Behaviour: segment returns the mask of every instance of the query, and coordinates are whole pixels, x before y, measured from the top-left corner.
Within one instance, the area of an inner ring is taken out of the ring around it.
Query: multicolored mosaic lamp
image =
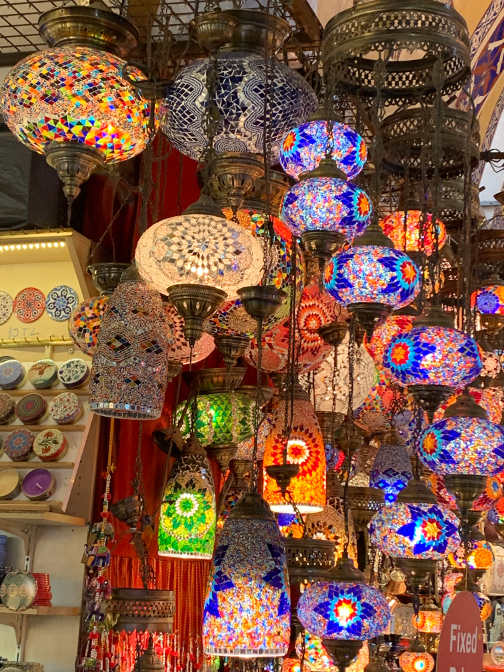
[[[284,656],[288,650],[290,634],[290,594],[284,543],[274,516],[266,502],[256,492],[248,492],[236,503],[223,526],[213,557],[203,615],[203,640],[204,652],[209,655],[240,657],[273,657]]]
[[[402,653],[399,658],[399,663],[400,667],[403,672],[432,672],[434,669],[435,661],[432,655],[426,651],[424,646],[416,638],[407,650]]]
[[[347,536],[345,526],[345,515],[342,498],[328,498],[328,503],[321,512],[307,515],[305,520],[306,528],[306,536],[313,539],[322,539],[334,542],[334,558],[335,562],[343,556],[344,549],[347,542]],[[347,511],[349,544],[348,542],[348,556],[356,563],[357,561],[357,541],[351,509]]]
[[[482,365],[479,348],[475,340],[463,332],[453,328],[453,318],[438,307],[430,307],[420,316],[414,319],[412,330],[394,337],[385,352],[383,358],[383,366],[393,379],[402,385],[406,385],[417,401],[429,414],[431,420],[439,404],[451,394],[454,389],[468,384],[479,375]]]
[[[386,436],[375,457],[370,473],[370,487],[377,488],[383,490],[386,505],[394,503],[396,501],[399,494],[406,486],[413,476],[410,459],[407,452],[403,441],[397,431],[393,431]]]
[[[336,665],[342,670],[355,658],[364,641],[380,635],[387,627],[390,617],[390,612],[386,599],[378,590],[365,584],[364,576],[348,558],[341,558],[337,563],[334,569],[330,570],[327,581],[310,585],[300,597],[297,608],[298,619],[309,633],[322,639],[322,643]]]
[[[401,308],[412,302],[420,291],[420,271],[411,259],[404,253],[394,250],[392,241],[386,237],[378,226],[372,224],[363,235],[355,239],[351,248],[338,253],[327,263],[324,273],[324,285],[328,293],[355,315],[360,324],[365,328],[368,338],[372,338],[373,330],[377,322],[383,321],[392,310]]]
[[[323,644],[322,639],[311,634],[305,630],[304,633],[304,645],[303,642],[303,632],[297,636],[295,644],[295,651],[299,657],[304,659],[304,663],[306,667],[314,672],[337,672],[338,668],[336,667]],[[347,668],[347,672],[364,672],[365,669],[369,662],[369,649],[367,641],[365,641],[356,658]]]
[[[492,603],[486,595],[480,592],[471,590],[472,593],[478,605],[480,612],[480,617],[483,622],[488,619],[492,612]],[[457,594],[456,592],[450,592],[443,595],[442,604],[443,613],[446,614],[453,600]]]
[[[213,553],[216,529],[216,510],[215,487],[210,464],[205,452],[198,440],[193,434],[186,442],[170,473],[166,486],[160,514],[158,537],[158,555],[176,558],[201,559],[210,559]]]
[[[47,162],[56,169],[64,184],[64,191],[70,204],[79,193],[81,184],[102,164],[124,161],[138,155],[145,147],[149,138],[150,105],[122,75],[126,63],[122,58],[137,44],[138,32],[134,26],[121,16],[108,10],[102,2],[93,6],[72,6],[58,7],[43,14],[39,20],[39,33],[52,48],[31,55],[20,61],[7,76],[0,92],[0,109],[9,128],[20,141],[31,149],[46,156]],[[138,68],[129,68],[129,78],[138,81],[146,78]]]
[[[159,294],[142,281],[133,264],[123,274],[120,282],[109,302],[101,324],[90,376],[90,390],[89,409],[99,415],[128,419],[155,419],[161,417],[167,384],[169,340],[167,326]]]
[[[314,513],[322,510],[326,503],[326,465],[324,443],[316,415],[308,394],[297,385],[294,391],[291,430],[287,441],[284,435],[286,414],[290,417],[291,396],[288,390],[279,403],[273,419],[272,428],[267,440],[263,460],[264,497],[274,511],[281,513],[296,513],[292,505],[295,504],[300,513]],[[290,498],[286,499],[276,482],[268,473],[268,467],[284,464],[298,465],[299,469],[296,476],[291,479],[288,489]]]
[[[420,632],[430,634],[440,634],[443,622],[443,611],[436,606],[432,601],[426,601],[428,602],[420,607],[418,614],[413,615],[412,620],[413,627],[414,627]]]
[[[494,554],[491,546],[485,539],[469,539],[467,554],[463,545],[461,545],[453,552],[447,558],[452,566],[463,571],[467,567],[472,570],[485,570],[490,568],[494,563]]]
[[[398,211],[391,214],[380,221],[380,225],[383,231],[392,241],[396,249],[408,252],[422,252],[429,256],[436,250],[440,250],[446,242],[447,236],[445,225],[441,221],[437,221],[435,226],[432,222],[432,215],[426,213],[424,222],[422,223],[423,211],[415,209],[405,211]]]
[[[483,388],[469,387],[468,391],[478,405],[482,406],[487,413],[488,419],[494,423],[500,423],[501,418],[504,410],[504,390],[500,387],[493,387]],[[454,404],[460,395],[464,393],[464,388],[459,388],[456,392],[440,405],[434,414],[433,420],[436,422],[443,419],[445,412],[450,405]]]
[[[395,312],[388,316],[384,322],[376,326],[371,339],[365,338],[364,343],[367,350],[377,365],[382,367],[383,361],[383,356],[392,339],[399,334],[410,331],[413,325],[413,321],[418,314],[410,305],[399,311]]]
[[[495,333],[501,330],[504,325],[504,281],[497,275],[493,275],[487,280],[471,295],[471,306],[476,309],[479,315],[482,328],[486,329],[491,333]]]

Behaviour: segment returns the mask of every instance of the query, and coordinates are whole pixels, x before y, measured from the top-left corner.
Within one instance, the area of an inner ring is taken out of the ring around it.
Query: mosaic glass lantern
[[[101,324],[91,370],[89,408],[99,415],[129,419],[154,419],[161,416],[167,383],[169,342],[168,331],[159,294],[142,281],[136,269],[134,265],[125,271],[117,288],[109,300],[108,307]]]
[[[103,317],[108,303],[108,296],[97,296],[90,299],[87,299],[80,303],[73,311],[68,321],[68,327],[69,333],[76,346],[84,353],[93,356],[96,350],[98,335]]]
[[[487,511],[491,510],[502,495],[502,485],[498,477],[488,477],[484,492],[475,500],[472,508],[477,511]]]
[[[162,556],[195,559],[210,559],[213,553],[216,529],[216,509],[215,488],[210,463],[201,445],[193,436],[185,444],[171,471],[167,482],[161,507],[158,537],[158,553]]]
[[[195,364],[205,359],[214,351],[215,347],[214,337],[208,333],[204,333],[195,343],[192,349],[184,335],[184,319],[179,314],[173,305],[169,303],[163,303],[163,309],[169,331],[172,335],[172,340],[168,356],[170,360],[179,361],[184,365],[190,363]]]
[[[424,650],[422,651],[416,651],[406,650],[399,657],[399,663],[400,667],[403,672],[432,672],[434,669],[435,661],[432,655]]]
[[[370,523],[370,530],[371,542],[387,555],[398,558],[412,558],[438,560],[455,551],[460,543],[460,537],[458,531],[459,522],[455,514],[439,504],[422,503],[412,504],[398,501],[391,505],[384,507],[374,515]]]
[[[411,330],[414,318],[413,314],[409,315],[398,313],[393,313],[387,317],[385,321],[375,327],[372,338],[370,340],[365,337],[365,346],[375,362],[378,366],[382,366],[383,356],[392,339],[397,335]]]
[[[420,608],[418,615],[413,615],[412,620],[413,627],[414,627],[420,632],[430,634],[440,634],[443,622],[443,611],[431,603],[428,603]]]
[[[385,504],[387,505],[396,501],[398,495],[406,486],[409,480],[413,477],[410,459],[406,450],[405,446],[401,444],[397,436],[393,444],[386,438],[384,443],[380,446],[374,460],[370,473],[370,487],[381,489],[384,493]]]
[[[483,539],[470,539],[468,542],[468,549],[467,556],[463,545],[461,545],[447,556],[451,566],[457,569],[463,570],[467,567],[472,570],[485,570],[490,568],[494,563],[494,556],[491,545]]]
[[[321,292],[317,282],[312,282],[305,287],[297,312],[296,351],[296,365],[299,373],[306,373],[318,367],[330,353],[332,347],[321,338],[318,333],[319,328],[334,321],[342,320],[344,316],[335,301],[324,292]],[[262,358],[261,363],[262,369],[269,372],[283,371],[287,368],[289,349],[289,318],[286,318],[278,325],[267,332],[262,338]],[[244,356],[250,364],[255,366],[257,362],[258,351],[256,342],[252,341]]]
[[[485,411],[472,401],[472,397],[462,396],[446,411],[445,418],[426,428],[420,437],[418,454],[423,464],[436,473],[443,475],[452,474],[494,475],[504,470],[504,428],[487,420]],[[459,415],[456,409],[463,403],[467,403],[467,415],[462,407]],[[472,407],[476,409],[473,414]]]
[[[345,529],[345,517],[341,498],[336,498],[327,504],[321,512],[307,515],[305,520],[306,528],[306,534],[309,538],[334,541],[334,548],[335,562],[342,557],[347,537]],[[349,534],[348,555],[357,564],[357,542],[352,513],[349,509],[347,514]]]
[[[57,8],[42,15],[39,22],[42,37],[53,47],[30,55],[22,60],[8,73],[0,92],[0,109],[10,130],[24,145],[41,154],[45,153],[49,163],[57,169],[65,184],[64,191],[71,202],[79,192],[81,183],[102,163],[114,163],[132,158],[144,150],[149,138],[149,119],[150,105],[123,76],[122,72],[127,63],[122,59],[135,44],[138,33],[130,23],[120,16],[102,8],[81,7]],[[67,43],[68,36],[78,21],[80,44]],[[142,80],[146,77],[136,68],[129,67],[128,75],[131,80]],[[100,34],[92,21],[100,21]]]
[[[473,293],[471,298],[472,306],[482,315],[504,315],[504,284],[491,284],[480,288]]]
[[[395,211],[379,222],[383,231],[392,241],[396,249],[409,252],[423,252],[429,257],[436,249],[440,250],[446,242],[447,236],[445,225],[441,221],[437,221],[435,226],[432,222],[432,214],[426,214],[425,220],[422,224],[422,210]]]
[[[299,471],[292,479],[289,486],[289,492],[300,513],[314,513],[323,509],[326,503],[326,465],[324,443],[314,409],[308,395],[297,386],[294,391],[294,398],[292,412],[292,424],[287,443],[287,463],[299,465]],[[271,431],[266,443],[263,461],[264,497],[274,511],[282,513],[295,513],[292,504],[285,500],[275,480],[268,475],[267,468],[270,466],[283,464],[283,453],[286,440],[284,436],[285,412],[290,419],[290,391],[285,399],[281,399],[275,412]]]
[[[273,416],[270,412],[265,417],[260,426],[258,436],[258,441],[256,459],[261,461],[263,458],[265,449],[266,441],[271,431]],[[235,456],[235,459],[252,459],[254,447],[254,436],[244,441],[238,442],[238,450]]]
[[[439,504],[453,511],[458,509],[457,503],[455,498],[446,488],[443,477],[434,473],[430,473],[424,480],[430,489],[434,494]]]
[[[353,179],[361,172],[367,159],[367,147],[361,136],[349,126],[335,121],[329,122],[324,119],[311,119],[289,131],[282,141],[280,149],[280,163],[287,174],[298,180],[301,173],[307,172],[317,168],[320,162],[326,155],[329,140],[331,148],[331,158],[339,169],[345,174],[348,179]],[[328,125],[331,129],[330,138],[328,132]]]
[[[240,657],[273,657],[284,656],[288,650],[290,634],[290,602],[289,583],[284,545],[274,516],[265,501],[257,493],[249,492],[233,507],[221,531],[213,559],[203,613],[203,642],[204,652],[209,655]]]
[[[504,410],[504,390],[500,387],[494,387],[482,388],[469,387],[468,392],[477,404],[481,406],[487,413],[488,419],[493,423],[499,424]],[[433,420],[436,422],[443,419],[444,414],[448,407],[455,403],[458,398],[463,392],[465,388],[460,388],[443,403],[439,406],[434,415]]]
[[[295,644],[295,651],[300,658],[304,658],[304,663],[307,668],[314,672],[337,672],[338,668],[333,662],[326,649],[321,639],[311,634],[305,630],[304,635],[304,647],[303,644],[303,632],[297,636]],[[346,672],[364,672],[365,669],[369,662],[369,650],[368,643],[365,641],[356,658],[346,669]]]
[[[480,610],[480,617],[483,622],[488,619],[492,612],[492,604],[489,598],[481,592],[472,592]],[[442,605],[443,613],[447,613],[450,606],[457,593],[453,592],[448,592],[443,596]],[[459,579],[460,575],[458,575]]]
[[[229,42],[218,49],[216,81],[212,98],[218,111],[219,122],[213,140],[215,152],[244,152],[263,154],[264,102],[266,84],[265,57],[262,49],[266,41],[278,51],[291,32],[287,22],[280,18],[249,10],[230,10],[225,12],[238,20]],[[161,111],[161,128],[176,149],[197,161],[201,159],[207,145],[205,116],[208,104],[207,82],[214,63],[208,58],[197,60],[183,68],[173,81]],[[272,98],[271,164],[276,163],[282,138],[291,129],[307,119],[317,106],[317,97],[306,80],[280,60],[271,58],[269,76],[274,83],[275,93]]]
[[[255,402],[251,397],[245,394],[236,392],[219,392],[209,394],[199,395],[197,399],[197,409],[194,430],[197,438],[204,447],[234,444],[247,440],[254,434],[254,424]],[[186,414],[182,423],[181,431],[184,437],[189,435],[191,431],[190,417]],[[187,402],[182,402],[178,407],[176,413],[177,420],[181,415]]]
[[[237,298],[236,290],[242,287],[259,284],[264,264],[264,254],[258,239],[245,230],[221,217],[210,214],[191,214],[190,209],[181,215],[163,220],[148,228],[138,240],[135,257],[140,274],[145,281],[159,292],[166,294],[169,287],[179,284],[205,285],[222,290],[227,293],[229,299]]]

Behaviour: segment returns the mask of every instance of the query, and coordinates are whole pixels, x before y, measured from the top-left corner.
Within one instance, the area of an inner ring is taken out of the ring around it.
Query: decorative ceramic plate
[[[33,433],[27,429],[17,429],[6,436],[4,443],[4,450],[6,455],[13,461],[24,461],[30,459],[34,456],[32,450],[34,439]]]
[[[26,371],[23,365],[17,360],[11,359],[4,362],[0,363],[0,388],[5,389],[13,389],[20,385],[24,380],[26,375]]]
[[[23,611],[29,608],[32,604],[36,595],[37,586],[35,578],[28,572],[20,570],[15,570],[8,573],[4,578],[0,587],[0,597],[4,606],[13,611]]]
[[[74,388],[83,384],[89,378],[89,369],[87,363],[83,360],[79,358],[72,358],[61,365],[58,371],[58,378],[63,385],[68,388]]]
[[[14,419],[15,413],[15,403],[13,398],[7,393],[0,393],[0,424],[7,424]]]
[[[0,471],[0,500],[11,500],[16,498],[21,493],[22,483],[22,478],[18,471],[14,468],[2,468]]]
[[[48,414],[48,408],[47,403],[44,397],[37,393],[30,393],[21,398],[16,405],[16,414],[19,420],[24,424],[36,424],[43,421]]]
[[[45,296],[40,290],[32,287],[28,287],[20,291],[16,296],[14,300],[14,313],[21,322],[30,323],[36,321],[43,314],[45,307]]]
[[[11,296],[4,290],[0,290],[0,324],[4,323],[8,320],[12,313],[13,309],[13,300]]]
[[[68,449],[68,442],[60,430],[56,429],[46,429],[39,433],[34,440],[33,449],[35,455],[39,457],[41,461],[48,462],[53,461],[57,461],[65,455]]]
[[[68,320],[72,312],[78,306],[78,296],[74,289],[66,285],[60,285],[51,289],[45,301],[46,310],[50,317],[57,321],[63,321]]]
[[[51,387],[58,380],[57,376],[58,366],[52,359],[46,358],[37,361],[28,369],[28,380],[36,389],[43,389]]]
[[[73,393],[70,392],[57,395],[50,404],[49,411],[51,415],[57,424],[70,424],[77,421],[81,417],[83,410],[82,406],[77,396]]]

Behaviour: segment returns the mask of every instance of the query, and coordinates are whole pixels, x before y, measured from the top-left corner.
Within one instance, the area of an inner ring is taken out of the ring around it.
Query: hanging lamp
[[[355,315],[356,319],[366,331],[368,338],[372,337],[374,327],[385,319],[394,308],[399,309],[411,303],[420,291],[420,272],[412,260],[405,254],[394,249],[391,240],[384,235],[378,225],[372,223],[365,233],[354,240],[351,248],[338,253],[327,263],[324,273],[324,285],[328,293]]]
[[[370,473],[370,487],[381,489],[384,493],[385,504],[387,505],[395,502],[399,494],[413,477],[410,459],[405,447],[405,443],[396,430],[393,430],[384,437],[383,442],[378,451],[373,462]]]
[[[295,644],[295,650],[298,656],[304,659],[304,663],[307,668],[314,672],[337,672],[337,668],[328,653],[321,639],[305,631],[297,636]],[[369,651],[368,642],[365,641],[356,658],[347,668],[347,672],[365,672],[365,669],[369,662]]]
[[[487,329],[490,334],[494,335],[500,331],[504,325],[504,282],[497,274],[493,274],[485,282],[481,283],[478,289],[471,295],[471,305],[478,312],[482,329]]]
[[[434,658],[430,653],[426,652],[425,648],[417,638],[410,644],[409,648],[400,655],[399,660],[400,669],[404,672],[431,672],[434,670],[435,662]]]
[[[432,599],[428,599],[424,604],[420,606],[418,613],[413,615],[412,620],[413,627],[417,629],[419,632],[429,634],[440,634],[443,622],[443,611],[435,605]]]
[[[122,59],[137,45],[138,31],[129,21],[112,11],[100,0],[87,5],[57,7],[41,15],[38,24],[40,35],[50,48],[30,55],[17,63],[7,76],[0,92],[0,109],[9,128],[24,145],[45,156],[47,161],[57,172],[64,185],[63,190],[70,205],[79,193],[81,184],[88,179],[92,172],[104,164],[121,162],[136,156],[146,147],[149,137],[150,105],[122,75],[126,62]],[[138,68],[130,67],[129,76],[135,82],[146,78]]]
[[[447,234],[445,226],[441,221],[432,222],[432,215],[421,210],[416,203],[405,203],[410,207],[406,209],[397,211],[387,216],[379,222],[385,235],[391,239],[395,248],[405,252],[423,252],[426,256],[430,256],[436,251],[440,251],[447,239]]]
[[[411,331],[413,325],[413,321],[418,313],[411,304],[401,309],[390,314],[383,323],[376,325],[371,339],[365,338],[365,347],[377,365],[382,366],[384,353],[393,338],[400,333]]]

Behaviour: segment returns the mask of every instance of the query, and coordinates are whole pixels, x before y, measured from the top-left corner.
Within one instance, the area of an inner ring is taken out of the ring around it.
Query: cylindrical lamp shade
[[[221,531],[214,555],[204,607],[203,622],[203,637],[204,653],[211,655],[242,657],[276,657],[286,655],[290,637],[290,593],[284,544],[276,520],[262,498],[254,493],[247,493],[232,509]]]
[[[299,179],[300,174],[315,169],[326,155],[329,141],[332,150],[331,157],[339,169],[345,173],[348,179],[353,179],[361,172],[367,159],[367,147],[361,136],[350,126],[336,122],[331,122],[321,119],[306,122],[289,131],[282,141],[280,149],[280,162],[286,173],[295,179]],[[331,136],[329,140],[328,125],[331,130]]]
[[[126,62],[108,52],[77,45],[71,45],[44,50],[31,55],[16,64],[7,76],[0,92],[0,108],[7,124],[14,135],[24,144],[40,154],[53,142],[77,142],[101,150],[105,162],[113,163],[130,159],[144,150],[149,138],[149,102],[140,98],[134,89],[121,75]],[[137,68],[129,68],[128,75],[138,80],[146,78]]]
[[[216,529],[216,509],[215,488],[210,463],[200,444],[193,440],[185,444],[185,448],[171,470],[161,507],[158,537],[158,555],[178,558],[201,559],[212,559]]]
[[[138,242],[135,254],[135,258],[140,274],[145,281],[161,293],[166,294],[169,287],[179,284],[191,284],[208,285],[224,291],[228,294],[228,299],[237,298],[236,290],[242,287],[259,284],[264,264],[264,255],[259,241],[250,233],[223,218],[211,215],[195,214],[183,214],[157,222],[144,232]]]
[[[390,618],[390,612],[387,602],[382,594],[377,590],[363,583],[345,582],[322,582],[310,585],[300,597],[297,608],[298,617],[304,627],[312,634],[322,638],[346,640],[368,640],[381,634],[386,628]]]
[[[443,558],[457,549],[460,543],[460,538],[458,530],[459,521],[455,514],[440,505],[419,503],[411,504],[396,502],[384,508],[375,514],[370,523],[370,529],[371,541],[384,553],[392,557],[401,558],[414,558],[438,560]]]
[[[428,257],[436,250],[440,250],[447,240],[446,226],[438,220],[435,226],[432,222],[432,215],[427,213],[422,224],[423,211],[419,210],[411,210],[407,212],[403,211],[394,212],[379,222],[383,231],[392,241],[396,249],[409,252],[423,251]]]
[[[423,633],[432,634],[440,634],[443,622],[443,613],[441,609],[433,610],[422,610],[421,607],[419,612],[417,615],[413,615],[412,620],[413,627],[414,627]]]
[[[238,443],[249,439],[254,433],[254,425],[255,401],[246,394],[229,392],[221,392],[198,396],[195,426],[196,436],[203,446],[220,446]],[[190,414],[190,408],[184,418],[181,429],[184,437],[189,436],[191,429]],[[186,404],[182,402],[178,407],[176,413],[177,419],[179,419]]]
[[[161,416],[167,383],[168,359],[170,340],[159,294],[143,282],[134,268],[130,267],[123,275],[120,283],[109,300],[107,312],[103,317],[91,370],[89,407],[97,414],[112,417],[135,419],[154,419]]]
[[[287,463],[299,465],[298,473],[291,481],[288,489],[300,513],[320,512],[326,504],[326,465],[324,443],[316,415],[311,401],[305,398],[295,399],[293,403],[293,422],[287,445]],[[283,464],[283,450],[285,443],[284,433],[286,405],[288,407],[286,416],[290,419],[290,400],[286,401],[282,399],[275,413],[270,434],[266,442],[263,464],[264,497],[274,511],[282,513],[295,513],[292,504],[285,500],[276,482],[267,474],[267,467]]]
[[[68,321],[68,327],[70,335],[76,346],[83,352],[91,356],[95,354],[98,335],[105,310],[108,304],[108,295],[101,295],[83,301],[74,309]]]
[[[399,658],[399,664],[403,672],[432,672],[435,665],[434,657],[429,653],[424,651],[422,652],[404,651]]]

